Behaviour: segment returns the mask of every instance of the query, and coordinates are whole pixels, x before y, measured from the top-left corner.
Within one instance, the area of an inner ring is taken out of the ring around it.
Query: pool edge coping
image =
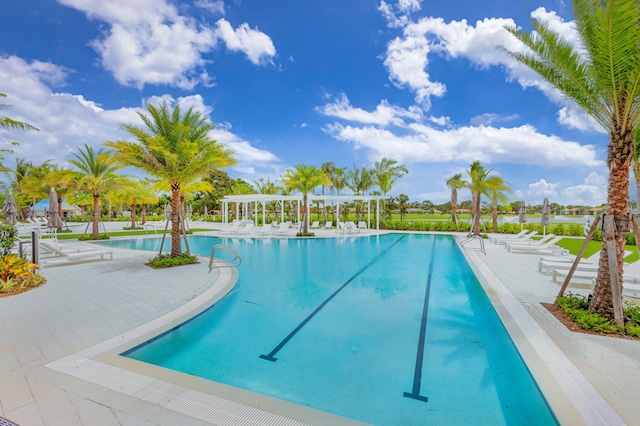
[[[580,418],[585,425],[597,424],[622,425],[627,424],[546,332],[526,310],[521,301],[517,299],[482,260],[478,252],[465,250],[460,248],[490,300],[544,396],[560,425],[575,424],[576,418]],[[459,246],[460,236],[454,235]]]

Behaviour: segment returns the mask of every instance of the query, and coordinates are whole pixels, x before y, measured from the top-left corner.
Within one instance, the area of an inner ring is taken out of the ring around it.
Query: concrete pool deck
[[[205,420],[125,392],[121,389],[97,384],[52,368],[63,359],[90,351],[129,333],[204,298],[212,289],[213,281],[205,264],[161,270],[153,270],[143,265],[150,254],[126,250],[114,250],[114,260],[45,268],[43,272],[48,281],[46,285],[18,296],[0,299],[0,416],[20,425],[55,425],[84,424],[97,425],[212,424]],[[587,422],[577,418],[570,424],[636,424],[640,413],[640,342],[568,332],[539,302],[553,302],[559,288],[550,278],[537,272],[537,255],[510,253],[503,248],[487,242],[487,256],[477,252],[468,252],[477,268],[484,269],[490,280],[496,280],[507,289],[527,315],[523,316],[530,326],[541,328],[573,364],[568,369],[575,368],[588,380],[584,388],[576,387],[575,392],[593,388],[597,390],[594,411],[600,410],[606,414],[599,421],[594,416]],[[317,232],[318,236],[338,236],[334,230]],[[540,336],[532,336],[530,345],[536,345]],[[597,406],[606,400],[606,406]]]

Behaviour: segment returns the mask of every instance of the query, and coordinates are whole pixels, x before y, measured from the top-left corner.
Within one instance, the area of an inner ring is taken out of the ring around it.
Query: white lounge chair
[[[623,286],[629,284],[640,284],[640,261],[636,261],[631,263],[625,263],[623,266]],[[576,270],[572,276],[571,281],[578,280],[588,281],[594,284],[597,276],[597,264],[595,270]],[[554,269],[552,273],[552,281],[557,282],[564,282],[569,273],[569,269]]]
[[[323,229],[330,229],[334,226],[333,225],[332,221],[326,221],[325,226],[324,224]]]
[[[512,242],[516,243],[521,242],[533,241],[532,237],[538,234],[538,231],[532,231],[529,233],[525,234],[520,237],[516,238],[512,238],[498,239],[494,241],[496,244],[501,245],[505,245]]]
[[[528,247],[535,246],[540,246],[557,237],[553,234],[548,234],[537,240],[515,241],[506,242],[504,247],[508,249],[511,247],[520,247],[524,246]]]
[[[366,231],[369,229],[367,223],[368,222],[363,221],[359,221],[357,225],[358,230],[362,231]]]
[[[319,229],[320,227],[319,221],[314,221],[310,226],[309,228],[312,229]]]
[[[518,239],[523,237],[531,231],[528,230],[522,230],[522,231],[516,234],[511,234],[503,235],[505,234],[491,236],[489,237],[489,241],[497,244],[499,242],[497,241],[511,240]]]
[[[39,264],[42,268],[45,265],[51,266],[93,261],[102,260],[113,260],[113,250],[95,248],[88,245],[73,245],[55,246],[44,241],[39,241],[38,244],[42,254],[39,260]]]
[[[253,222],[249,222],[244,226],[239,229],[237,233],[240,235],[244,235],[248,234],[253,230],[254,224]]]
[[[537,254],[550,254],[554,253],[559,254],[566,252],[566,249],[554,245],[564,237],[560,236],[556,236],[542,244],[536,245],[508,245],[508,252],[532,253]]]

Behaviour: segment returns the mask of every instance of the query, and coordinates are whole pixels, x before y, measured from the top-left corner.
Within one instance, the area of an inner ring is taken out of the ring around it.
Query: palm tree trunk
[[[135,201],[134,201],[131,206],[131,228],[132,230],[136,228],[136,213],[135,211],[136,205]]]
[[[92,235],[91,233],[92,238],[98,238],[99,234],[99,230],[98,219],[100,214],[99,207],[99,195],[94,195],[93,198],[93,206],[92,229]]]
[[[473,192],[472,197],[472,206],[473,228],[473,235],[480,235],[480,193]]]
[[[452,190],[451,195],[452,215],[452,221],[453,223],[457,223],[457,192],[456,190]]]
[[[611,274],[616,273],[621,287],[622,282],[624,255],[626,236],[629,230],[628,192],[630,174],[628,164],[617,164],[611,161],[609,176],[608,197],[607,214],[613,215],[616,226],[615,241],[617,252],[613,254],[609,253],[604,238],[602,247],[597,277],[593,295],[589,309],[590,313],[597,313],[612,320],[614,319],[614,312],[611,288]],[[617,256],[618,271],[609,271],[609,255]],[[624,141],[617,141],[623,137],[616,138],[613,134],[610,145],[610,152],[617,147],[623,146]]]
[[[181,227],[179,218],[180,198],[180,192],[179,188],[172,188],[171,209],[172,210],[170,218],[171,218],[171,250],[170,257],[179,257],[182,253],[181,249],[180,232]]]
[[[305,236],[308,232],[308,218],[307,220],[308,208],[307,206],[308,202],[307,197],[307,193],[304,193],[303,196],[303,233]]]

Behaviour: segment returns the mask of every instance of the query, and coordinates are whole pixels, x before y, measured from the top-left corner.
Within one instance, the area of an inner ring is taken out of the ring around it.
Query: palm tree
[[[489,192],[488,176],[491,170],[487,170],[481,165],[480,161],[476,160],[471,165],[467,172],[469,176],[469,181],[465,182],[465,187],[471,191],[472,197],[472,216],[473,218],[472,231],[474,235],[480,235],[481,195],[487,195]]]
[[[84,148],[79,148],[79,152],[73,154],[74,158],[68,161],[78,169],[74,178],[78,189],[82,190],[89,193],[93,196],[93,204],[92,227],[91,238],[98,238],[99,234],[99,228],[98,219],[100,215],[100,197],[102,193],[110,190],[116,186],[118,181],[119,176],[115,173],[120,167],[113,164],[110,158],[110,153],[101,148],[97,152],[89,145],[85,143]]]
[[[56,190],[58,209],[58,215],[62,214],[62,207],[63,199],[71,195],[77,187],[74,180],[74,172],[54,164],[50,166],[47,173],[41,181],[44,185],[44,191],[42,195],[46,196],[49,192],[50,188],[54,188]],[[57,232],[61,232],[63,224],[61,215]]]
[[[409,198],[407,195],[403,194],[399,194],[397,198],[397,203],[396,207],[398,208],[400,215],[400,221],[403,222],[404,216],[406,214],[407,210],[409,207]]]
[[[374,182],[378,186],[383,197],[385,197],[392,190],[393,186],[398,179],[409,173],[407,168],[403,165],[399,165],[397,161],[383,157],[380,162],[375,162],[373,170]],[[385,202],[383,198],[382,203],[382,207],[383,215],[385,210],[384,205]]]
[[[328,184],[328,178],[324,172],[316,167],[304,164],[297,164],[292,171],[290,168],[283,177],[283,181],[286,187],[292,190],[297,190],[303,194],[303,226],[302,233],[306,235],[308,232],[308,193],[313,191],[317,187],[324,184]]]
[[[86,206],[90,205],[93,201],[91,195],[85,192],[81,191],[74,191],[71,195],[67,197],[68,203],[71,205],[79,207],[81,211],[81,220],[84,221],[86,212]]]
[[[465,187],[465,182],[462,178],[462,173],[458,173],[447,179],[446,183],[447,187],[451,190],[451,203],[452,211],[451,213],[452,217],[452,221],[457,225],[458,220],[457,217],[457,196],[458,190]]]
[[[322,164],[321,169],[325,174],[329,183],[326,184],[329,187],[331,193],[333,193],[333,180],[336,169],[336,166],[334,162],[326,162]],[[323,202],[322,215],[322,221],[325,222],[326,220],[326,210],[325,201],[323,197],[322,204]],[[324,198],[325,192],[325,184],[322,185],[322,195]],[[331,202],[332,209],[333,207],[333,199]]]
[[[347,185],[356,196],[365,195],[368,190],[374,185],[374,175],[372,171],[365,167],[359,168],[354,165],[354,168],[347,173]],[[359,221],[362,207],[362,203],[360,201],[356,200],[355,204],[356,208],[357,221]]]
[[[212,170],[237,164],[230,149],[210,137],[209,133],[214,127],[204,115],[190,108],[182,115],[179,106],[175,106],[171,112],[165,102],[159,107],[147,103],[148,115],[138,113],[146,128],[139,127],[132,124],[122,124],[121,128],[135,137],[136,142],[116,141],[107,142],[106,145],[115,149],[115,159],[120,164],[138,168],[155,177],[165,180],[171,189],[171,257],[179,257],[182,253],[180,241],[181,222],[179,213],[180,209],[181,188],[186,182],[208,176]]]
[[[21,122],[10,118],[6,116],[0,116],[0,129],[9,129],[14,128],[22,130],[26,130],[39,131],[39,129],[27,123]],[[9,106],[5,104],[0,104],[0,111],[4,110]],[[0,92],[0,98],[5,98],[6,94]]]
[[[492,203],[492,217],[493,231],[498,233],[498,226],[497,222],[498,212],[497,207],[499,202],[504,203],[508,202],[507,194],[514,194],[509,185],[509,184],[505,182],[503,178],[495,176],[491,176],[486,180]]]
[[[621,323],[622,294],[621,287],[614,301],[611,288],[612,275],[617,276],[617,282],[622,286],[624,247],[628,230],[629,165],[633,151],[633,131],[640,123],[640,10],[637,0],[574,0],[573,5],[576,29],[579,35],[579,43],[570,42],[544,22],[532,20],[534,34],[523,33],[516,28],[507,28],[512,34],[529,48],[528,52],[508,52],[516,59],[528,66],[582,108],[609,133],[607,164],[609,171],[609,181],[606,213],[613,218],[618,271],[611,271],[609,267],[609,251],[604,238],[595,288],[590,306],[590,312],[597,313]]]

